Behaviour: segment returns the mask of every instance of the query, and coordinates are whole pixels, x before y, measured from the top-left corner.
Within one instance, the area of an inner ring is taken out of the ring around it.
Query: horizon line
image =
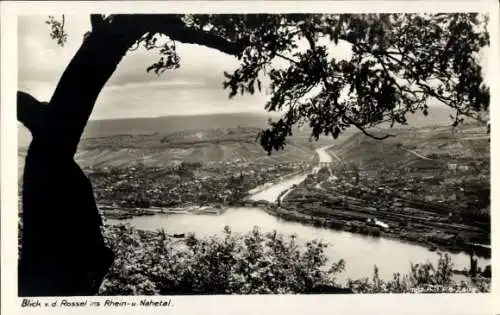
[[[176,117],[185,117],[202,116],[225,115],[251,115],[256,116],[277,115],[281,114],[277,112],[271,112],[249,111],[243,111],[241,112],[230,112],[208,113],[203,113],[181,114],[169,115],[167,114],[159,116],[144,116],[122,117],[96,118],[89,118],[89,121],[99,121],[120,120],[143,119],[153,119],[157,118]]]

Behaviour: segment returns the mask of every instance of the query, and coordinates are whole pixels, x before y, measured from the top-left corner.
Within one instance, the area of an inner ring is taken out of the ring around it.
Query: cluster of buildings
[[[135,166],[116,168],[85,169],[93,185],[96,199],[99,204],[110,206],[147,208],[152,206],[157,207],[172,207],[192,205],[207,205],[228,204],[241,200],[248,190],[279,177],[306,168],[307,164],[300,162],[293,162],[276,164],[261,162],[244,162],[230,161],[231,162],[203,163],[185,163],[169,168],[162,168]]]
[[[367,170],[360,166],[345,164],[329,170],[322,168],[308,177],[302,184],[302,189],[295,194],[289,194],[285,201],[286,206],[330,218],[343,218],[344,224],[365,226],[367,223],[371,223],[398,233],[405,234],[409,231],[422,231],[413,238],[422,238],[426,231],[438,234],[440,239],[448,238],[455,239],[457,235],[456,231],[462,229],[470,238],[487,242],[489,225],[489,167],[481,167],[482,161],[471,161],[463,164],[425,161],[399,165],[394,165],[374,167]],[[408,228],[407,223],[413,226]],[[440,234],[444,230],[448,231]]]

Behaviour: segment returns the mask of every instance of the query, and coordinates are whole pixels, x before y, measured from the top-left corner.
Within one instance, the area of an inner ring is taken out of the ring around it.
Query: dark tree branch
[[[395,58],[393,52],[383,51],[377,51],[376,53],[369,50],[367,46],[359,43],[351,43],[365,52],[375,57],[382,66],[387,74],[393,79],[388,70],[384,61],[381,57],[381,55],[395,62],[403,67],[403,68],[414,76],[415,80],[414,84],[415,84],[423,90],[410,90],[412,89],[405,88],[406,91],[414,95],[418,93],[426,94],[433,97],[452,108],[457,109],[455,102],[453,98],[438,94],[432,87],[425,83],[420,80],[420,76],[414,71],[412,67],[403,61],[403,59],[407,59],[408,55],[400,51],[401,59]],[[402,92],[402,90],[400,86],[394,79],[393,81]],[[449,80],[451,75],[447,74]],[[475,119],[473,116],[465,115]],[[413,61],[409,60],[408,62],[410,63]],[[405,80],[410,81],[409,78]]]
[[[215,49],[228,54],[236,56],[240,56],[246,47],[246,43],[237,43],[228,41],[218,36],[210,34],[204,31],[191,29],[187,27],[179,27],[177,28],[173,28],[164,32],[168,36],[173,40],[188,44],[195,44],[204,46]]]
[[[31,133],[33,137],[38,137],[43,130],[43,116],[45,108],[44,103],[40,102],[28,93],[19,91],[17,94],[17,118],[24,126],[28,128]]]
[[[364,134],[367,136],[377,140],[382,140],[386,139],[390,137],[395,137],[395,135],[391,134],[387,134],[383,136],[377,136],[370,133],[360,124],[356,122],[347,116],[346,117],[345,111],[339,109],[341,113],[343,121],[348,124],[353,125],[358,129]],[[331,84],[328,81],[326,77],[326,73],[323,68],[324,67],[320,67],[321,77],[321,78],[323,82],[327,88],[332,88]],[[315,47],[315,43],[311,34],[309,32],[305,35],[309,43],[311,49],[314,53]]]
[[[105,21],[104,20],[104,16],[101,14],[91,14],[90,16],[91,26],[93,31],[95,31],[104,25]]]
[[[367,136],[377,140],[382,140],[386,139],[390,137],[395,137],[395,135],[391,134],[386,134],[383,136],[377,136],[372,134],[367,131],[366,130],[361,124],[357,123],[348,117],[344,115],[343,118],[344,121],[349,124],[353,125],[358,129],[364,134]]]
[[[315,52],[316,48],[315,42],[313,36],[314,35],[310,32],[305,32],[304,35],[308,42],[310,46],[312,52]]]
[[[415,73],[411,66],[408,65],[401,60],[398,59],[384,52],[382,52],[381,54],[390,59],[395,61],[401,65],[408,71],[414,75],[416,79],[416,84],[423,89],[424,89],[427,94],[434,97],[445,104],[450,105],[448,106],[453,107],[451,103],[453,102],[453,99],[440,95],[433,90],[430,86],[422,82],[419,78],[418,74]],[[385,68],[385,66],[384,62],[380,59],[379,54],[375,54],[372,53],[373,56],[377,58],[384,68]]]
[[[144,34],[146,32],[160,33],[169,37],[173,40],[188,44],[195,44],[204,46],[218,50],[224,53],[239,57],[249,43],[248,41],[233,42],[226,39],[221,36],[202,30],[186,26],[179,15],[130,15],[128,16],[116,16],[122,20],[126,20],[130,27],[142,29]]]
[[[48,137],[53,145],[63,147],[60,151],[73,156],[76,151],[79,141],[99,93],[111,75],[126,52],[146,33],[161,33],[173,40],[185,43],[202,45],[235,56],[240,56],[248,43],[247,41],[231,42],[220,36],[205,31],[187,27],[179,15],[114,15],[105,20],[101,14],[91,14],[92,32],[88,35],[61,77],[54,93],[51,99],[47,116],[48,133]]]
[[[47,111],[47,125],[48,139],[52,145],[60,147],[59,151],[73,156],[99,93],[116,68],[121,59],[141,34],[137,33],[120,33],[110,32],[106,26],[91,32],[84,41],[62,75],[51,99]]]
[[[297,61],[290,58],[279,53],[275,53],[276,56],[288,61],[298,66],[300,64]]]

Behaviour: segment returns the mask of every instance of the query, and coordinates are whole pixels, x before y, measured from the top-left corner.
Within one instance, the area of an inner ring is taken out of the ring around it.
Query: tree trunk
[[[63,296],[95,294],[112,261],[112,255],[106,250],[100,229],[102,222],[94,198],[91,183],[73,159],[79,142],[100,91],[108,80],[129,48],[146,32],[162,33],[179,42],[198,44],[217,49],[228,54],[239,55],[245,47],[244,43],[234,43],[207,32],[186,27],[178,15],[115,15],[105,21],[100,15],[92,15],[91,20],[93,31],[85,39],[63,74],[50,101],[41,116],[39,110],[23,109],[32,105],[41,106],[40,102],[25,94],[18,92],[18,119],[29,128],[33,136],[26,159],[23,181],[22,246],[19,268],[19,296]]]
[[[23,181],[23,208],[22,217],[23,223],[22,248],[19,267],[19,280],[18,287],[20,296],[57,296],[92,295],[96,293],[113,259],[112,254],[105,246],[101,231],[102,222],[94,198],[91,183],[74,160],[74,155],[99,93],[129,48],[141,34],[126,28],[119,32],[118,28],[102,27],[92,32],[85,40],[64,72],[50,101],[46,108],[40,128],[31,130],[33,137],[26,159]],[[23,98],[18,98],[18,108],[23,108]]]
[[[117,27],[111,28],[102,27],[93,32],[86,38],[61,77],[49,104],[50,110],[46,121],[49,142],[61,150],[65,150],[65,154],[74,155],[82,134],[98,96],[103,87],[115,70],[118,64],[129,48],[140,36],[140,32],[125,28],[121,30]]]

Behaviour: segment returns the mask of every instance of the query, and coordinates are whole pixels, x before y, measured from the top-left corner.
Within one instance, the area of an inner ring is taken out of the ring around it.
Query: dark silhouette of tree
[[[322,134],[338,137],[345,128],[354,126],[370,137],[383,140],[390,134],[376,134],[368,129],[380,123],[406,124],[406,114],[421,111],[427,115],[428,100],[435,99],[454,109],[453,124],[458,125],[466,117],[481,119],[481,113],[489,107],[489,90],[484,85],[478,58],[480,50],[489,44],[485,15],[472,14],[341,14],[179,15],[90,15],[92,30],[86,33],[81,46],[65,70],[48,104],[44,105],[25,94],[18,94],[18,119],[31,130],[33,137],[26,159],[23,198],[23,246],[20,269],[20,295],[67,295],[94,293],[103,276],[94,269],[105,270],[107,263],[99,229],[100,224],[90,183],[73,159],[83,131],[99,93],[125,54],[140,47],[158,51],[160,59],[146,69],[157,74],[180,67],[180,57],[176,51],[175,42],[203,45],[237,57],[241,66],[232,73],[225,73],[224,88],[229,89],[229,97],[262,89],[264,76],[269,80],[270,101],[264,107],[269,111],[281,111],[284,115],[260,133],[260,144],[269,152],[283,148],[294,127],[308,123],[316,140]],[[51,37],[64,46],[67,36],[63,22],[50,16]],[[330,55],[329,48],[341,41],[351,46],[352,55],[345,60],[337,60]],[[286,67],[273,67],[274,59],[286,60]],[[296,50],[301,42],[307,44],[305,51]]]
[[[23,202],[22,220],[23,226],[21,246],[22,250],[20,255],[18,292],[20,296],[49,296],[90,295],[96,292],[113,260],[113,254],[105,247],[100,228],[102,221],[96,206],[90,181],[73,159],[68,143],[64,143],[65,138],[52,132],[49,126],[50,118],[53,109],[50,104],[42,104],[27,94],[19,92],[18,99],[18,119],[31,131],[33,138],[29,148],[24,169],[22,198]]]

